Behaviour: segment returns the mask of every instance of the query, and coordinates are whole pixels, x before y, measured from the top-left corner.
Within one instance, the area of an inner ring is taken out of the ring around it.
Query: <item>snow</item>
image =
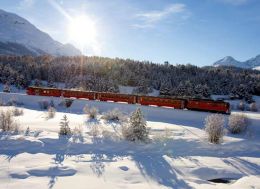
[[[28,137],[21,133],[17,135],[6,135],[0,132],[0,189],[6,189],[19,188],[23,189],[31,187],[36,188],[61,188],[65,189],[76,188],[148,188],[225,188],[260,188],[260,112],[244,112],[250,118],[251,124],[246,132],[238,135],[233,135],[229,133],[225,136],[222,144],[216,145],[208,143],[205,138],[204,125],[205,117],[210,113],[184,110],[176,110],[168,108],[133,105],[118,103],[81,100],[75,100],[70,108],[66,109],[58,106],[62,99],[51,97],[29,96],[24,94],[8,93],[0,93],[0,98],[5,102],[14,99],[23,103],[24,115],[15,118],[24,130],[29,126],[31,131]],[[154,138],[159,135],[164,133],[165,127],[170,131],[170,138],[161,140],[152,140],[149,144],[127,142],[116,137],[94,137],[89,134],[92,125],[114,133],[118,137],[123,124],[115,122],[108,122],[100,118],[101,114],[116,107],[128,115],[138,107],[141,107],[151,131],[150,138]],[[65,113],[68,118],[72,129],[81,125],[83,132],[83,141],[73,142],[73,139],[66,140],[58,137],[59,123]],[[46,111],[40,110],[37,102],[42,99],[53,100],[58,112],[53,119],[47,119]],[[82,110],[86,104],[97,107],[101,113],[96,120],[89,120]],[[230,183],[226,184],[209,182],[208,180],[217,178],[229,179]],[[12,107],[0,107],[2,111]],[[241,113],[235,110],[232,114]],[[226,121],[229,116],[225,116]]]

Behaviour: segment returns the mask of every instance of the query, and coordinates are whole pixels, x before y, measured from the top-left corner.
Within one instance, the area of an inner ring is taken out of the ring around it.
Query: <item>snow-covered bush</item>
[[[15,107],[12,109],[13,116],[19,116],[23,115],[24,111],[23,113],[23,109]]]
[[[225,133],[224,130],[224,119],[223,115],[216,114],[212,114],[212,115],[207,116],[205,120],[205,130],[207,134],[209,142],[214,143],[220,143]]]
[[[117,135],[115,134],[117,133],[104,129],[101,134],[102,134],[102,137],[107,140],[116,141],[120,140],[120,137]]]
[[[161,142],[164,142],[168,140],[172,137],[172,134],[170,129],[166,127],[162,132],[158,133],[155,134],[153,138],[153,140]]]
[[[246,116],[242,114],[236,114],[234,115],[230,115],[229,118],[228,125],[230,132],[234,134],[239,133],[245,130],[246,130],[248,124],[248,120]]]
[[[250,104],[250,111],[257,112],[258,111],[257,104],[254,102]]]
[[[102,119],[105,119],[107,121],[124,121],[126,119],[124,115],[123,114],[119,109],[116,108],[112,110],[105,113],[104,114],[102,117]]]
[[[145,120],[140,108],[136,108],[138,109],[132,113],[130,117],[129,125],[127,126],[122,127],[122,133],[124,138],[130,141],[147,141],[148,139],[149,130],[146,125],[146,120]]]
[[[83,110],[89,117],[91,119],[95,119],[96,118],[98,113],[98,109],[95,107],[89,107],[86,105]]]
[[[54,118],[56,113],[56,109],[55,108],[50,106],[48,109],[48,119]]]
[[[95,137],[99,136],[102,132],[100,126],[97,124],[93,124],[90,129],[89,132],[90,136]]]
[[[60,122],[60,128],[59,135],[62,136],[70,136],[72,134],[71,130],[69,126],[69,122],[67,117],[65,114]]]
[[[45,110],[47,110],[50,105],[50,103],[46,100],[42,100],[38,101],[38,102],[40,109]]]
[[[79,127],[75,127],[72,132],[72,138],[73,142],[83,142],[84,140],[83,134],[83,130],[81,126],[77,126]]]
[[[245,109],[245,103],[243,101],[239,101],[241,102],[239,103],[237,109],[238,107],[238,110],[244,111]]]
[[[9,111],[1,111],[0,114],[0,128],[3,132],[14,131],[15,131],[16,128],[18,128],[18,126],[16,122],[14,121],[12,112],[8,110]]]

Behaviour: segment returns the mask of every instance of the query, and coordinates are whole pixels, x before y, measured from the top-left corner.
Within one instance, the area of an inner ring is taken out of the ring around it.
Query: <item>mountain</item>
[[[254,69],[259,70],[260,66],[260,55],[259,55],[255,57],[243,62],[239,61],[238,61],[232,57],[230,56],[224,57],[223,59],[219,60],[212,65],[217,66],[232,66],[237,67],[250,69]]]
[[[48,54],[56,56],[73,56],[82,54],[78,49],[69,44],[63,44],[59,42],[52,39],[48,34],[43,32],[37,28],[25,19],[15,14],[4,11],[0,9],[0,54],[21,55],[41,55]]]

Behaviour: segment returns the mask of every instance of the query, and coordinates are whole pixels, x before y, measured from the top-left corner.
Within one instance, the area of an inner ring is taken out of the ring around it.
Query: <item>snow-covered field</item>
[[[5,102],[12,100],[23,102],[24,114],[15,118],[20,125],[22,129],[30,128],[29,136],[25,136],[22,132],[18,135],[10,135],[0,134],[0,189],[57,188],[67,189],[76,188],[152,188],[241,188],[260,188],[260,113],[245,112],[250,119],[251,123],[247,131],[238,135],[227,133],[222,143],[218,145],[208,143],[205,138],[204,125],[205,117],[210,113],[133,105],[118,103],[81,100],[75,100],[70,108],[59,107],[60,98],[29,96],[22,94],[14,94],[0,93],[0,99]],[[147,144],[128,142],[119,138],[122,124],[115,122],[107,122],[101,119],[101,114],[114,108],[118,108],[127,116],[138,107],[141,107],[151,131],[150,138],[154,139]],[[69,140],[59,139],[58,134],[60,121],[65,113],[68,117],[71,128],[81,127],[83,131],[83,137],[73,137]],[[57,110],[56,117],[47,120],[47,112],[39,109],[38,100],[53,100]],[[96,106],[99,110],[100,114],[96,120],[90,120],[83,112],[83,108],[86,104],[90,106]],[[108,134],[103,137],[99,136],[93,137],[90,132],[93,126],[97,126]],[[207,181],[219,178],[228,179],[231,183],[215,183]],[[158,137],[165,135],[165,127],[168,131],[167,137]],[[12,107],[1,106],[2,111]],[[226,122],[228,116],[225,116]]]

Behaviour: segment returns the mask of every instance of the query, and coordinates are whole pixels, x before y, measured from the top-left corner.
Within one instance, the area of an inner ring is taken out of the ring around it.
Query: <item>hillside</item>
[[[0,69],[4,71],[0,73],[0,82],[4,84],[15,85],[19,88],[25,88],[30,85],[39,85],[46,84],[50,87],[56,87],[54,83],[63,83],[66,88],[78,88],[86,90],[112,92],[119,92],[119,86],[126,86],[133,87],[132,94],[152,94],[153,91],[159,91],[160,95],[187,97],[208,98],[211,94],[228,95],[249,101],[252,95],[260,95],[260,72],[253,70],[245,70],[240,68],[228,67],[200,67],[189,65],[179,65],[175,66],[166,64],[157,64],[150,62],[144,62],[127,59],[115,59],[100,57],[89,57],[85,56],[73,57],[54,57],[50,56],[32,57],[0,56]]]
[[[62,44],[59,42],[52,39],[48,34],[41,31],[25,19],[15,14],[11,13],[5,11],[0,9],[0,54],[15,55],[41,55],[48,54],[58,56],[73,56],[82,54],[78,49],[69,44]]]
[[[243,68],[250,69],[257,69],[260,65],[260,55],[259,55],[255,57],[243,62],[239,61],[238,61],[232,57],[230,56],[224,57],[223,59],[219,60],[212,65],[217,66],[231,66]]]

